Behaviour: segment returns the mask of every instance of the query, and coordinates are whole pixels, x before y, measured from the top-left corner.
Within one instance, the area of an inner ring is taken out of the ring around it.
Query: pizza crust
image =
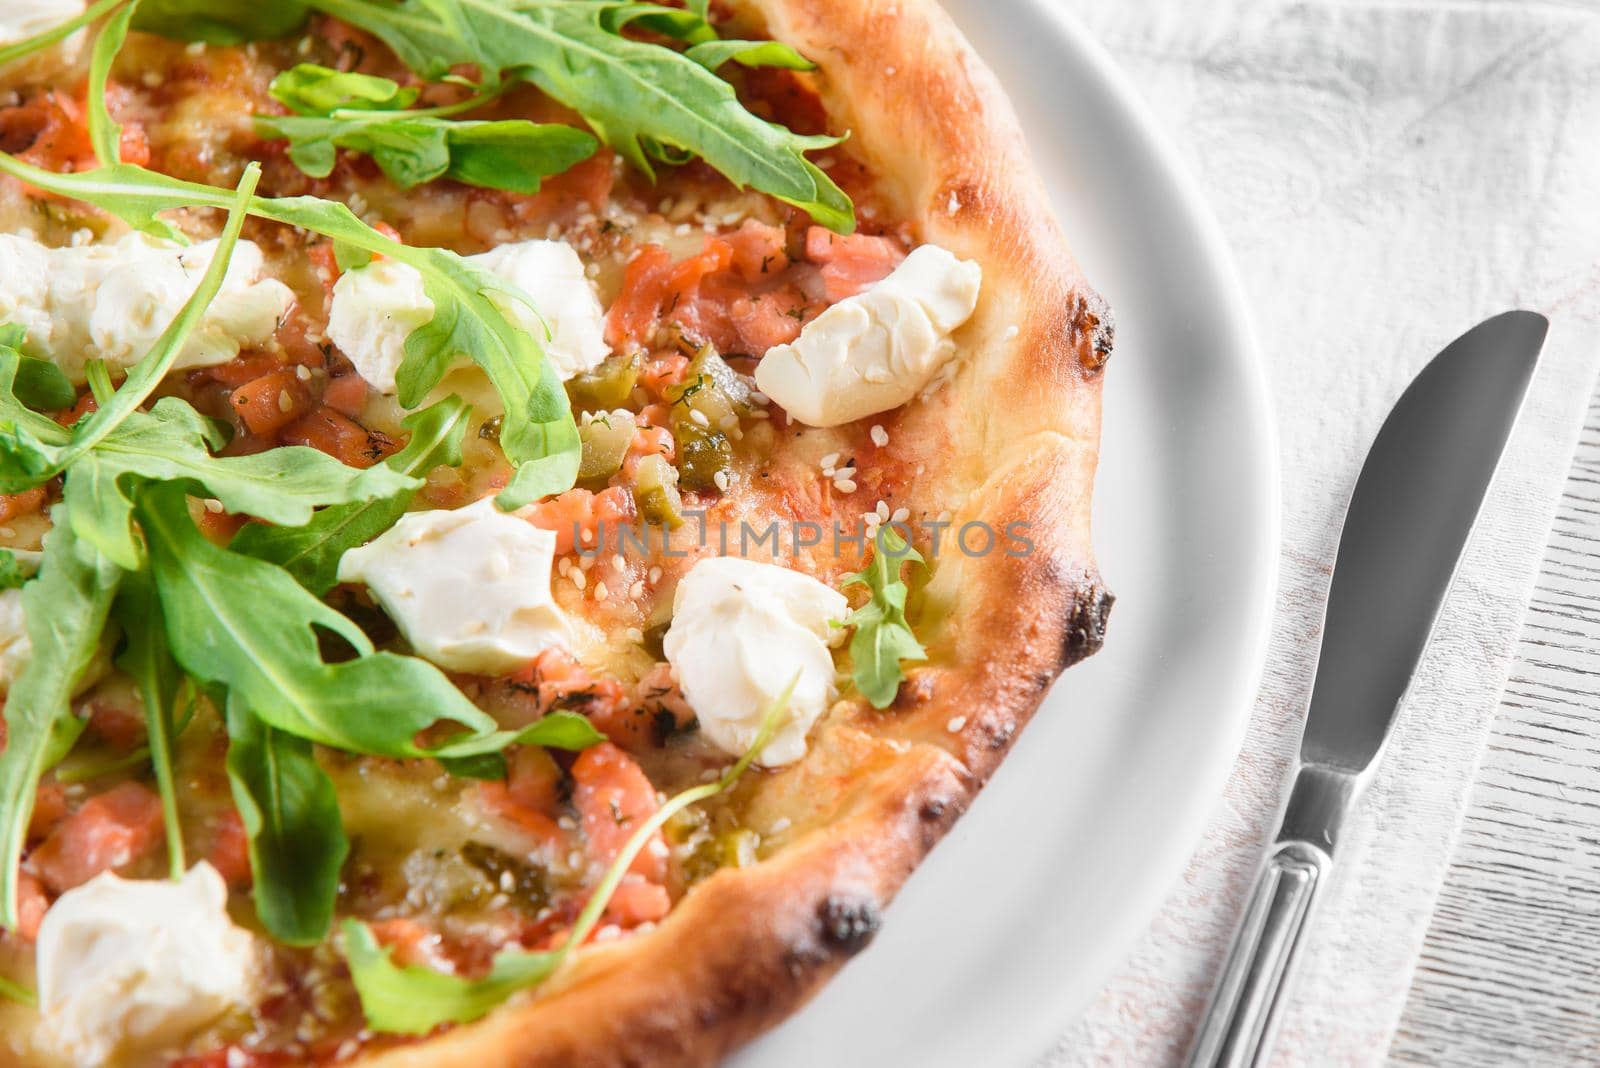
[[[1112,319],[1067,252],[1009,105],[993,77],[933,0],[738,0],[736,18],[791,44],[818,63],[817,84],[835,127],[853,129],[852,150],[866,159],[885,205],[917,238],[983,263],[983,291],[977,312],[955,337],[964,359],[952,381],[903,415],[894,442],[932,467],[909,492],[913,499],[947,502],[956,523],[1025,524],[1031,554],[942,555],[918,607],[930,663],[912,672],[892,708],[878,713],[859,700],[838,704],[819,727],[804,762],[748,782],[747,812],[794,817],[777,855],[753,867],[721,870],[691,890],[659,927],[611,946],[590,948],[563,975],[479,1021],[418,1043],[370,1053],[358,1062],[371,1068],[459,1068],[650,1065],[654,1068],[711,1064],[792,1013],[872,938],[894,893],[987,781],[1061,670],[1099,649],[1112,599],[1101,582],[1090,547],[1089,513],[1099,434],[1101,374],[1112,345]]]

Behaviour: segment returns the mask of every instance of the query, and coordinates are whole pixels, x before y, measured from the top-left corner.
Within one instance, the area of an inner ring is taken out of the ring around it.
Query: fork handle
[[[1285,1001],[1284,996],[1314,905],[1333,863],[1330,854],[1307,841],[1278,841],[1261,868],[1242,921],[1186,1062],[1189,1068],[1249,1068],[1264,1063]]]

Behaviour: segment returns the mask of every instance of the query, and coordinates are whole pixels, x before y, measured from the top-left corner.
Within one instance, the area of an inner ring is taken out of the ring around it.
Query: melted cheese
[[[47,911],[39,932],[36,951],[40,1007],[49,1041],[64,1057],[85,1068],[102,1065],[125,1049],[174,1044],[235,1005],[249,1001],[254,988],[257,955],[253,936],[233,924],[226,911],[227,889],[216,870],[202,861],[179,881],[125,880],[107,872],[62,895]]]
[[[490,296],[512,321],[539,340],[546,357],[563,381],[596,367],[610,352],[603,338],[604,313],[581,260],[571,246],[561,241],[533,240],[503,245],[465,260],[502,278],[516,294],[528,297],[532,305],[509,292],[496,292]],[[396,373],[404,355],[405,340],[412,331],[431,320],[436,307],[426,295],[421,275],[410,265],[382,260],[345,272],[334,286],[327,334],[373,388],[390,395],[396,392]]]
[[[0,234],[0,320],[24,327],[24,352],[56,363],[74,383],[84,383],[87,362],[101,358],[114,368],[128,368],[145,356],[194,292],[217,249],[215,240],[184,247],[135,233],[109,244],[52,249],[20,235]],[[235,359],[243,345],[260,343],[270,337],[294,301],[292,291],[274,279],[260,279],[264,256],[254,242],[240,241],[232,257],[222,287],[174,363],[176,369],[211,366]]]
[[[702,558],[680,581],[675,595],[673,619],[662,645],[688,704],[694,709],[703,735],[730,755],[741,755],[755,742],[765,711],[794,682],[785,719],[756,760],[766,766],[786,765],[804,757],[808,731],[836,696],[832,656],[827,643],[833,621],[842,621],[849,610],[845,597],[813,578],[780,566],[732,557]]]
[[[982,271],[976,262],[961,260],[939,246],[925,245],[914,250],[890,275],[861,293],[836,303],[807,324],[794,342],[769,348],[754,374],[758,387],[800,422],[816,427],[833,427],[904,405],[925,388],[956,351],[950,335],[976,310]]]
[[[550,578],[556,535],[497,509],[491,497],[464,508],[411,513],[369,545],[347,551],[339,562],[339,581],[366,583],[419,655],[449,670],[486,674],[504,673],[520,667],[546,648],[569,643],[568,621],[551,597]]]

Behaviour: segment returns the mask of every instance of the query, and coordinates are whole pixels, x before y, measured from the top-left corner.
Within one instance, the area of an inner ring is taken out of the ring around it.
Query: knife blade
[[[1366,458],[1349,503],[1329,590],[1321,647],[1295,775],[1273,848],[1265,860],[1187,1062],[1190,1066],[1242,1066],[1263,1063],[1318,894],[1327,881],[1340,831],[1384,746],[1451,585],[1533,375],[1549,327],[1543,315],[1514,310],[1481,322],[1437,354],[1403,393],[1383,425]]]

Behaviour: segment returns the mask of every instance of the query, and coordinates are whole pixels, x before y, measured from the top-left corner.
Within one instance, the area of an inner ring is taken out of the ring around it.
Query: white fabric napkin
[[[1126,68],[1182,150],[1229,237],[1250,295],[1275,397],[1283,472],[1281,586],[1267,675],[1239,761],[1187,872],[1119,971],[1042,1065],[1165,1065],[1180,1057],[1207,996],[1280,802],[1297,743],[1342,510],[1371,439],[1402,388],[1439,347],[1483,317],[1519,305],[1551,316],[1552,334],[1521,425],[1388,753],[1343,843],[1277,1049],[1276,1064],[1361,1065],[1381,1062],[1398,1021],[1543,549],[1600,354],[1600,6],[1554,3],[1295,0],[1057,0],[1078,16]]]

